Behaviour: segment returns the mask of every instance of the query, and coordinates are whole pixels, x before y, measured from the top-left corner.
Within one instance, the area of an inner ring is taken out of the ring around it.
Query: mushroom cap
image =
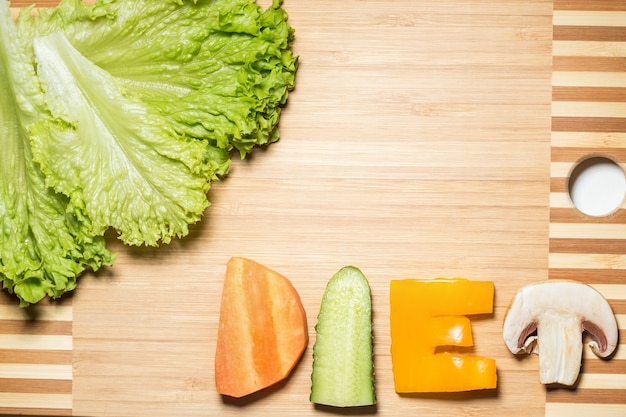
[[[599,292],[589,285],[571,280],[551,280],[526,285],[514,297],[504,319],[503,328],[503,336],[505,343],[510,351],[515,354],[523,352],[529,353],[537,353],[535,342],[537,338],[536,332],[538,324],[544,319],[561,315],[576,316],[580,325],[580,333],[585,331],[593,338],[589,345],[594,353],[600,357],[609,357],[615,350],[618,343],[618,328],[616,319],[608,302]]]

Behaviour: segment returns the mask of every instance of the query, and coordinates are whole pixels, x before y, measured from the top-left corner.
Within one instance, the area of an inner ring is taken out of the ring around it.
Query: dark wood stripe
[[[14,308],[19,308],[19,301],[15,296],[15,295],[10,294],[5,290],[3,289],[0,293],[0,305],[13,305],[16,307]]]
[[[35,394],[42,393],[67,394],[72,394],[72,380],[48,380],[34,379],[0,378],[0,392],[9,393],[31,393]]]
[[[38,310],[40,307],[53,306],[72,306],[72,298],[73,294],[70,293],[66,296],[60,299],[53,300],[49,298],[45,298],[36,304],[23,309],[25,314],[31,317],[36,317],[38,314]],[[5,290],[0,291],[0,305],[10,305],[15,306],[16,309],[19,309],[19,301],[14,294],[10,294]]]
[[[0,334],[26,334],[49,335],[72,335],[72,322],[61,321],[13,320],[0,320]]]
[[[588,355],[590,356],[583,359],[581,371],[585,373],[606,374],[626,374],[626,360],[606,359],[597,358],[592,355]],[[626,345],[622,345],[617,349],[626,348]]]
[[[41,408],[28,408],[28,414],[34,416],[47,416],[51,417],[66,416],[72,416],[73,414],[71,409],[63,409]],[[0,415],[5,416],[18,416],[24,415],[25,411],[24,409],[16,408],[4,407],[0,406]]]
[[[594,26],[553,26],[553,40],[558,41],[588,41],[611,42],[621,42],[626,41],[626,27]]]
[[[553,0],[553,10],[589,11],[626,11],[626,3],[622,0],[595,0],[591,1],[587,0]]]
[[[626,300],[609,300],[609,304],[610,304],[614,312],[614,314],[626,314]],[[626,343],[626,339],[622,338],[623,339],[619,339],[624,343]],[[622,279],[622,285],[624,281]]]
[[[626,161],[626,148],[605,148],[569,147],[557,147],[553,146],[551,149],[551,162],[578,162],[596,156],[602,156],[612,158],[616,161]]]
[[[548,272],[549,279],[569,279],[588,284],[624,284],[626,281],[626,270],[591,269],[575,268],[550,268]],[[614,300],[614,307],[619,308],[626,307],[621,305],[619,300]]]
[[[626,389],[622,390],[618,389],[586,389],[566,388],[559,388],[547,387],[546,400],[549,403],[570,403],[611,404],[626,404]]]
[[[559,132],[607,132],[611,133],[618,132],[626,132],[626,118],[594,117],[552,117],[552,131]]]
[[[38,350],[4,349],[0,349],[0,363],[11,363],[34,364],[41,364],[64,365],[72,364],[72,351],[68,350],[46,350],[44,351]]]
[[[550,240],[549,249],[550,253],[564,253],[587,254],[626,254],[626,239],[615,240],[603,239],[567,239],[551,238]]]
[[[599,217],[586,215],[573,208],[550,208],[550,223],[572,223],[599,224],[601,223],[606,224],[626,224],[626,210],[620,209],[606,216]]]
[[[626,102],[626,87],[580,87],[558,86],[554,86],[552,92],[552,101],[593,102]],[[581,70],[599,71],[599,68],[586,68]],[[619,58],[622,60],[626,63],[626,58]],[[572,70],[570,66],[569,69],[563,69],[566,70]]]
[[[559,193],[566,192],[567,190],[567,184],[568,180],[567,178],[555,177],[551,177],[550,180],[550,192]]]

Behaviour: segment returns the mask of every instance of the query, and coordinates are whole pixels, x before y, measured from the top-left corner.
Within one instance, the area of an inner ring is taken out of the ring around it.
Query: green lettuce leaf
[[[61,28],[75,48],[95,64],[121,80],[135,93],[169,119],[172,127],[177,133],[209,141],[211,145],[225,150],[237,149],[244,158],[256,145],[266,145],[279,139],[277,127],[281,109],[293,87],[298,60],[290,49],[295,30],[287,23],[287,14],[281,7],[281,1],[277,0],[265,11],[252,0],[199,0],[195,1],[173,0],[156,2],[152,0],[99,0],[93,5],[86,5],[77,0],[64,0],[57,8],[42,11],[36,18],[25,12],[20,19],[21,30],[32,37],[44,35]]]
[[[38,65],[38,74],[46,92],[46,99],[54,118],[44,118],[32,125],[30,129],[34,158],[40,165],[50,186],[69,197],[71,208],[84,208],[93,223],[94,233],[103,234],[110,226],[118,231],[121,240],[130,245],[154,245],[188,234],[188,224],[198,222],[208,204],[206,193],[214,173],[207,161],[207,145],[203,141],[178,135],[165,118],[137,97],[113,76],[94,64],[73,47],[61,31],[55,31],[48,35],[34,39],[34,50]]]
[[[76,277],[88,267],[97,270],[100,266],[112,264],[114,257],[106,250],[104,237],[93,233],[89,218],[80,210],[68,212],[68,199],[47,186],[43,175],[33,160],[28,133],[29,126],[37,121],[41,114],[48,114],[41,88],[32,63],[21,47],[14,22],[11,17],[8,2],[1,0],[0,5],[0,98],[0,124],[2,128],[0,162],[0,277],[3,287],[18,297],[21,307],[36,303],[46,296],[57,298],[76,287]]]
[[[114,256],[105,249],[104,233],[111,226],[128,245],[157,245],[188,234],[188,225],[200,220],[209,203],[206,196],[211,183],[227,175],[233,151],[245,158],[253,149],[279,140],[278,117],[294,84],[298,60],[290,51],[294,33],[279,0],[264,10],[251,0],[98,0],[88,5],[79,0],[62,0],[58,7],[35,10],[31,7],[22,9],[16,22],[12,21],[7,0],[0,0],[0,123],[3,151],[0,157],[0,277],[5,288],[16,293],[24,305],[36,302],[45,296],[56,297],[76,286],[77,276],[86,268],[112,264]]]

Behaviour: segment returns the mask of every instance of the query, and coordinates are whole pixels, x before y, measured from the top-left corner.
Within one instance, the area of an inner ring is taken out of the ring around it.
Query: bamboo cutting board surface
[[[626,169],[626,32],[626,2],[574,2],[557,0],[554,5],[553,24],[553,88],[551,156],[550,240],[549,277],[555,279],[575,279],[594,286],[608,299],[618,319],[622,347],[626,337],[626,294],[624,290],[626,258],[626,210],[623,206],[607,217],[593,217],[585,215],[576,210],[568,198],[568,179],[575,166],[589,157],[607,157]],[[577,390],[547,390],[546,416],[553,417],[581,415],[598,416],[610,415],[615,416],[626,415],[626,356],[623,347],[611,361],[598,360],[588,348],[583,361],[583,371]]]
[[[501,324],[510,299],[525,284],[565,274],[602,288],[616,312],[625,335],[624,212],[592,222],[570,206],[565,191],[568,171],[589,152],[606,154],[626,164],[624,116],[618,114],[624,101],[624,34],[626,6],[623,1],[461,0],[326,1],[285,0],[284,6],[296,31],[295,49],[301,60],[295,87],[280,121],[281,140],[246,161],[235,161],[229,176],[210,190],[211,207],[188,237],[161,248],[125,248],[111,235],[108,242],[119,258],[114,266],[97,274],[85,274],[72,297],[21,312],[9,296],[0,296],[0,414],[107,416],[280,416],[329,414],[308,402],[316,316],[326,282],[342,265],[358,265],[369,279],[373,295],[377,405],[374,409],[342,411],[338,414],[465,416],[626,416],[626,359],[623,346],[609,363],[585,358],[583,384],[577,391],[547,389],[539,384],[536,357],[517,359],[510,354],[501,339]],[[498,390],[471,393],[398,396],[393,389],[390,355],[388,289],[391,278],[453,276],[495,281],[495,314],[472,321],[475,346],[466,353],[496,358],[498,368]],[[276,270],[292,280],[307,311],[310,339],[308,349],[288,381],[241,401],[222,399],[214,389],[213,366],[221,286],[226,263],[231,256],[247,256]],[[31,4],[14,0],[13,8]]]

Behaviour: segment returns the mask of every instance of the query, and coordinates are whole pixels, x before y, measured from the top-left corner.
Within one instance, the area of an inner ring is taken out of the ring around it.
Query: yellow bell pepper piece
[[[434,392],[453,392],[495,388],[497,380],[495,360],[489,358],[455,354],[441,351],[443,347],[451,346],[468,347],[473,346],[473,342],[470,321],[465,315],[493,313],[494,284],[488,281],[472,281],[460,278],[438,278],[429,280],[408,279],[391,281],[390,292],[391,351],[395,390],[399,393]]]

